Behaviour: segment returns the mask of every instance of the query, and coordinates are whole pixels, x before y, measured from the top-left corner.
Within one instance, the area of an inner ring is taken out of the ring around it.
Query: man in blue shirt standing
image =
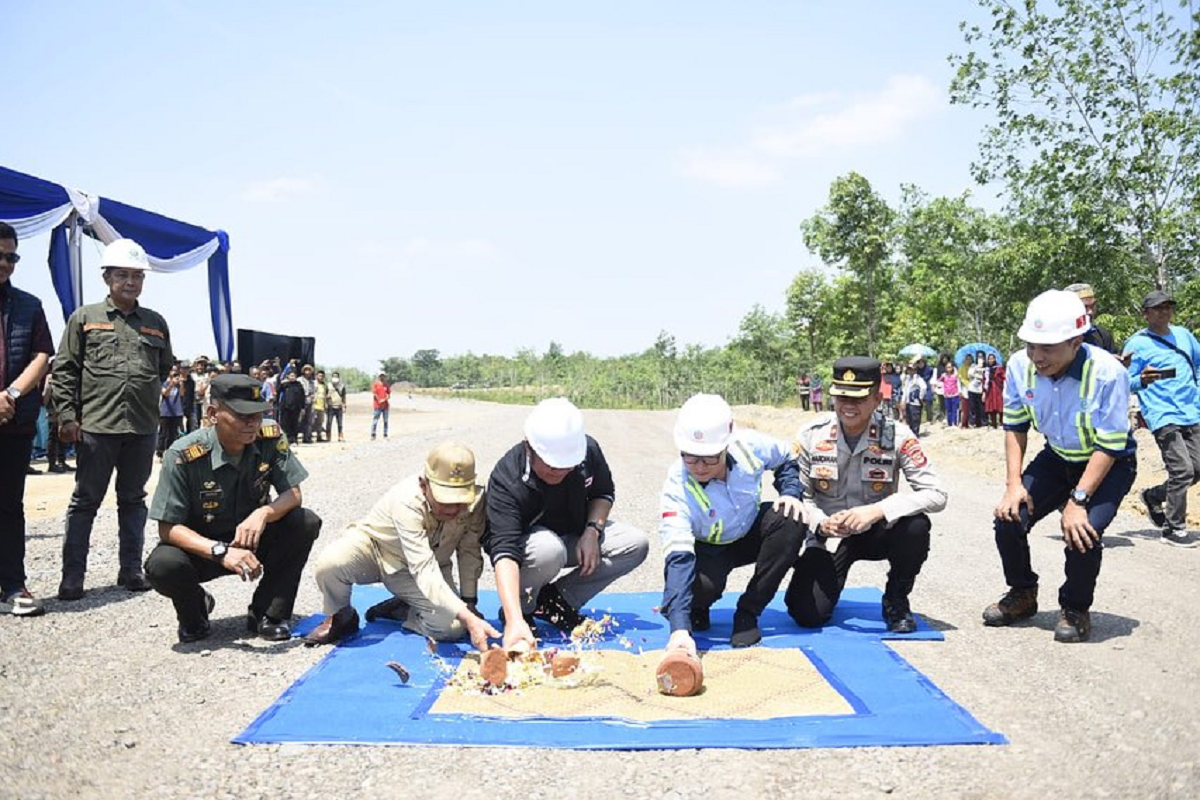
[[[1148,294],[1141,307],[1148,326],[1132,335],[1125,345],[1125,355],[1129,357],[1130,389],[1139,395],[1141,411],[1160,449],[1168,475],[1166,482],[1142,491],[1141,497],[1154,524],[1161,528],[1161,541],[1178,546],[1193,547],[1199,542],[1186,532],[1187,490],[1200,480],[1200,391],[1196,372],[1200,364],[1200,344],[1187,328],[1170,324],[1176,305],[1167,293],[1157,290]]]
[[[1091,632],[1090,609],[1103,554],[1102,536],[1136,478],[1136,451],[1128,420],[1129,378],[1120,360],[1082,340],[1091,325],[1083,303],[1073,292],[1050,290],[1031,301],[1018,334],[1027,347],[1011,355],[1003,399],[1007,488],[994,513],[995,539],[1010,590],[982,613],[985,626],[1006,626],[1037,613],[1038,576],[1032,569],[1028,539],[1030,528],[1061,505],[1061,528],[1065,544],[1065,581],[1059,591],[1060,614],[1054,634],[1056,642],[1084,642]],[[1047,446],[1021,472],[1030,427],[1044,434]]]

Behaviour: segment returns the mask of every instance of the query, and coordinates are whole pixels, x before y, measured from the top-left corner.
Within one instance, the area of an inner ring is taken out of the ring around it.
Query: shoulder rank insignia
[[[209,446],[201,442],[196,442],[183,449],[180,455],[181,463],[189,463],[197,460],[207,455],[210,451]]]
[[[276,442],[276,448],[278,452],[283,453],[288,452],[288,441],[286,437],[279,437]]]
[[[276,439],[281,437],[282,433],[281,429],[278,423],[272,420],[263,420],[260,427],[258,438],[263,439]]]

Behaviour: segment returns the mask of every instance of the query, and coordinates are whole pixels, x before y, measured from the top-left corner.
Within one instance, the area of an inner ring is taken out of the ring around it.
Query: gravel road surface
[[[998,431],[949,431],[935,424],[924,439],[951,492],[948,509],[934,518],[932,552],[914,594],[914,608],[946,633],[946,642],[898,642],[891,646],[982,722],[1011,738],[1007,746],[622,752],[327,746],[234,746],[228,741],[324,654],[324,650],[248,639],[242,622],[250,591],[234,578],[208,584],[217,600],[212,639],[179,646],[170,602],[154,593],[135,595],[116,588],[116,510],[106,504],[96,521],[86,598],[76,604],[47,600],[48,614],[37,619],[0,618],[0,798],[283,798],[296,797],[581,798],[870,797],[949,798],[1200,797],[1200,661],[1196,654],[1200,601],[1200,549],[1182,550],[1161,544],[1133,497],[1110,530],[1093,613],[1093,641],[1072,647],[1052,642],[1062,561],[1056,514],[1031,535],[1035,567],[1042,574],[1041,611],[1031,622],[1009,629],[987,629],[980,624],[980,611],[1005,590],[990,526],[991,509],[1002,493],[1002,437]],[[472,445],[482,466],[489,466],[519,438],[526,408],[419,397],[397,403],[389,441],[368,442],[365,413],[351,413],[349,443],[302,446],[298,453],[312,474],[304,486],[305,502],[326,521],[317,552],[400,478],[417,470],[428,447],[450,437]],[[672,453],[670,412],[585,411],[586,424],[605,449],[618,484],[615,517],[654,533],[658,489]],[[59,580],[62,517],[72,478],[44,474],[30,479],[27,565],[33,592],[51,598]],[[802,418],[797,410],[739,409],[739,420],[788,437]],[[661,558],[654,535],[650,558],[614,590],[661,590]],[[1156,447],[1141,433],[1141,486],[1162,475]],[[321,608],[310,565],[302,584],[296,610],[305,615]],[[883,567],[860,563],[849,583],[882,585]],[[744,569],[730,587],[745,585]]]

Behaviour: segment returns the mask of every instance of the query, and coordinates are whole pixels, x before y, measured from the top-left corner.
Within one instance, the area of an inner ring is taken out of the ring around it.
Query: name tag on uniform
[[[815,464],[810,467],[810,478],[816,481],[833,481],[838,479],[839,470],[837,464]]]

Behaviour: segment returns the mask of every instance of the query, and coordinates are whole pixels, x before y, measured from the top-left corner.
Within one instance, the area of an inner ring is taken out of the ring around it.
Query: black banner
[[[298,359],[300,364],[315,364],[315,338],[282,335],[244,329],[237,329],[237,345],[238,359],[244,372],[264,361],[277,359],[285,366],[290,359]]]

